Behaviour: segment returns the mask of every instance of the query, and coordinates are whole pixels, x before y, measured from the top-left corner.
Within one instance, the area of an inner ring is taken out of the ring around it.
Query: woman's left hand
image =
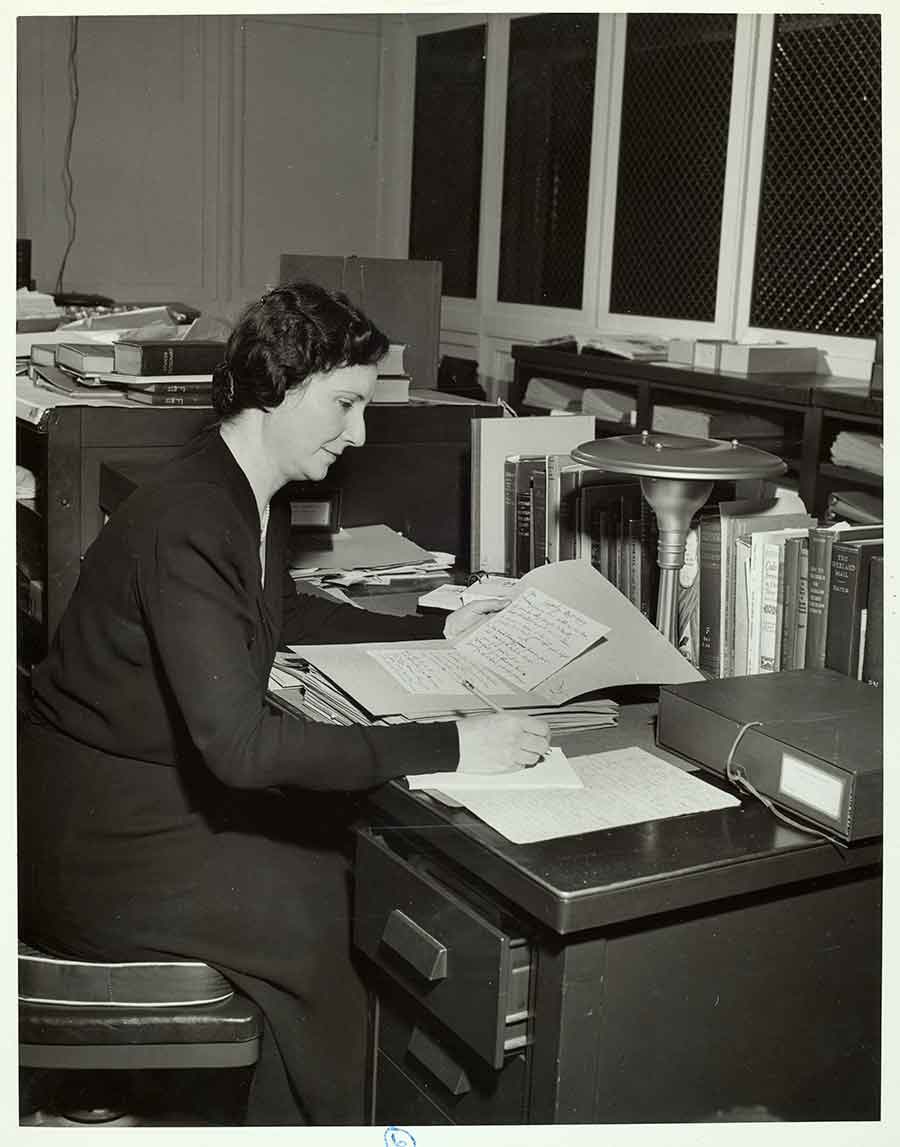
[[[444,636],[451,639],[462,636],[474,628],[484,620],[487,615],[505,608],[509,603],[509,599],[495,598],[486,598],[470,601],[448,615],[444,625]]]

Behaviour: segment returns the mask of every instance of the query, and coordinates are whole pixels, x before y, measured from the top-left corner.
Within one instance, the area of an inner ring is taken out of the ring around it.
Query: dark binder
[[[745,723],[760,722],[740,735],[732,764],[742,769],[753,786],[776,804],[846,842],[878,835],[882,832],[883,754],[882,691],[831,670],[797,670],[660,687],[657,743],[715,772],[726,775],[726,760]]]

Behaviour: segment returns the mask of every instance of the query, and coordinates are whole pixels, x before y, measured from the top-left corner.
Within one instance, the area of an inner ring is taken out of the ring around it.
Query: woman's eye
[[[349,412],[353,408],[353,404],[352,400],[342,399],[338,401],[343,410]]]

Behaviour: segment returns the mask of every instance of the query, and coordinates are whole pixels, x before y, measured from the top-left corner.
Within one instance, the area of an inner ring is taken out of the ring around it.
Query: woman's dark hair
[[[213,371],[212,401],[220,417],[230,417],[247,408],[270,409],[281,404],[287,390],[302,385],[309,376],[345,366],[376,364],[389,348],[387,338],[342,292],[333,292],[313,283],[298,281],[275,288],[245,310],[226,343],[225,361]]]

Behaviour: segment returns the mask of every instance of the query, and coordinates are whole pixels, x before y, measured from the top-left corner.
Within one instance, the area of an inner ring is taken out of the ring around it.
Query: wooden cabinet
[[[101,464],[109,460],[163,462],[214,417],[211,410],[143,409],[62,406],[49,410],[37,425],[20,418],[16,420],[16,462],[34,472],[36,479],[36,499],[16,504],[17,543],[16,552],[20,589],[18,607],[19,664],[24,670],[43,656],[77,580],[82,557],[104,522],[99,493]]]
[[[812,374],[773,374],[741,376],[672,365],[645,363],[587,354],[577,354],[530,346],[514,346],[511,351],[516,370],[510,394],[511,405],[523,410],[526,386],[533,377],[545,377],[586,387],[596,386],[616,390],[633,397],[636,402],[635,430],[651,429],[654,406],[661,403],[700,406],[711,411],[737,408],[764,413],[782,427],[777,441],[763,444],[765,448],[782,455],[811,514],[823,515],[830,490],[837,488],[881,490],[880,476],[832,466],[828,460],[831,445],[839,429],[857,429],[877,435],[882,434],[883,412],[881,396],[870,397],[858,383]],[[631,433],[629,426],[597,419],[597,435]]]

